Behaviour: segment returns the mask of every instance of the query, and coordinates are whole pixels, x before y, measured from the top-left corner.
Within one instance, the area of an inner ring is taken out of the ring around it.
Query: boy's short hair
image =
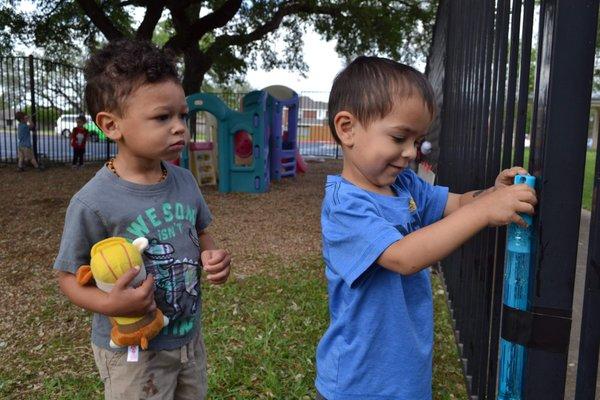
[[[23,120],[27,114],[25,112],[21,111],[17,111],[16,113],[15,111],[15,119],[20,122],[23,121]]]
[[[86,122],[86,118],[85,116],[81,114],[82,115],[78,115],[76,119],[77,122],[81,121],[85,123]]]
[[[121,39],[109,43],[103,48],[93,54],[88,60],[84,68],[84,75],[86,80],[85,95],[85,100],[90,114],[95,122],[97,114],[102,111],[113,112],[120,116],[124,116],[126,99],[135,90],[146,83],[157,83],[172,80],[180,84],[179,76],[177,72],[174,55],[170,51],[158,48],[150,42],[146,41],[127,39]]]
[[[341,111],[347,111],[353,114],[362,125],[366,127],[377,119],[383,118],[389,114],[399,99],[406,99],[416,94],[420,95],[433,116],[435,112],[435,103],[433,90],[430,83],[422,73],[407,65],[384,58],[369,56],[359,56],[338,74],[334,80],[329,98],[328,109],[329,126],[336,143],[341,144],[335,129],[334,118]]]

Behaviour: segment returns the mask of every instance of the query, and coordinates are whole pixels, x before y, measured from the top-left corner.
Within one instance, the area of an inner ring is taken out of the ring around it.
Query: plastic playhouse
[[[188,96],[187,101],[190,113],[205,111],[213,115],[217,121],[218,163],[218,188],[220,192],[243,192],[260,193],[268,191],[270,183],[269,175],[268,142],[268,133],[265,127],[265,117],[267,93],[262,91],[262,94],[257,94],[256,99],[241,112],[229,109],[217,96],[205,93],[199,93]]]
[[[269,140],[270,175],[272,180],[279,180],[283,177],[291,177],[295,176],[299,157],[296,140],[297,134],[298,111],[299,99],[297,93],[285,86],[279,85],[274,85],[266,88],[260,91],[254,91],[245,96],[243,100],[243,108],[246,109],[253,101],[256,97],[260,97],[263,91],[267,93],[267,108],[265,124],[267,128],[267,136]]]
[[[182,164],[191,168],[200,184],[210,184],[217,178],[219,192],[244,192],[261,193],[269,190],[271,180],[295,176],[297,171],[305,172],[306,166],[299,153],[296,140],[299,98],[293,90],[284,86],[277,85],[248,93],[242,100],[242,111],[231,110],[215,94],[199,93],[188,96],[187,101],[190,114],[202,111],[212,114],[216,120],[216,140],[205,143],[199,142],[191,142],[189,150],[189,163]],[[217,171],[209,169],[215,153],[217,161]]]

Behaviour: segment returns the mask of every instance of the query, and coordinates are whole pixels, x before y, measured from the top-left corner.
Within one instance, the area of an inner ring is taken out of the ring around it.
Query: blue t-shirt
[[[442,218],[448,195],[448,188],[430,185],[419,178],[410,170],[404,170],[392,186],[396,196],[388,196],[366,191],[337,176],[328,176],[321,216],[323,240],[323,251],[328,282],[330,325],[318,345],[316,358],[317,364],[316,388],[327,400],[365,399],[431,400],[432,353],[433,339],[432,298],[428,268],[408,277],[379,266],[376,261],[385,249],[411,232]]]
[[[18,146],[21,147],[31,147],[31,138],[30,134],[29,127],[26,123],[20,122],[18,125]]]

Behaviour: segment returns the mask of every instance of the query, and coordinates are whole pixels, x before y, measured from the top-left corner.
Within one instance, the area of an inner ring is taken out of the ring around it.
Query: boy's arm
[[[222,249],[218,249],[213,239],[209,233],[204,230],[198,232],[199,245],[201,252],[201,261],[204,269],[207,273],[207,280],[214,284],[222,284],[227,280],[230,273],[230,266],[231,258],[228,252]]]
[[[445,217],[457,210],[461,207],[474,201],[479,197],[490,193],[500,188],[512,185],[514,178],[517,174],[527,174],[527,171],[521,167],[512,167],[512,168],[501,171],[495,181],[495,185],[487,189],[470,191],[462,194],[449,193],[445,209],[443,215]]]
[[[107,293],[102,291],[94,286],[82,286],[77,283],[75,275],[67,272],[57,271],[58,282],[61,290],[69,299],[74,304],[87,310],[109,316],[131,316],[142,315],[155,310],[156,306],[154,299],[153,288],[154,280],[151,275],[137,288],[128,287],[128,284],[132,281],[139,271],[139,269],[132,268],[117,280],[111,292]]]
[[[390,246],[378,257],[377,263],[385,268],[389,269],[404,275],[409,275],[417,272],[446,257],[479,231],[487,226],[499,226],[514,222],[520,225],[527,225],[517,213],[533,213],[533,208],[537,201],[533,190],[526,185],[522,184],[496,189],[485,196],[479,196],[474,200],[457,209],[445,218],[424,228],[416,230]]]

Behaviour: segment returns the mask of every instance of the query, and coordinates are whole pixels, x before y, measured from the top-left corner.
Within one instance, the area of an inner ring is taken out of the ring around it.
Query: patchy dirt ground
[[[325,175],[340,172],[342,162],[331,160],[323,163],[310,163],[308,173],[273,183],[270,193],[262,194],[221,194],[212,186],[201,187],[215,220],[208,229],[215,237],[219,244],[232,252],[236,274],[246,275],[261,268],[260,258],[267,253],[278,253],[283,258],[294,257],[320,250],[320,231],[319,218]],[[0,286],[11,285],[23,280],[31,273],[29,266],[35,270],[49,271],[59,246],[66,208],[71,197],[81,186],[95,174],[101,164],[91,164],[80,170],[73,170],[67,167],[56,167],[40,172],[30,169],[23,173],[18,173],[13,165],[0,165],[0,223],[2,227],[0,234],[0,264],[2,271]]]
[[[59,295],[52,272],[52,265],[58,250],[66,209],[71,197],[99,168],[101,164],[88,164],[81,170],[73,170],[68,166],[52,167],[42,173],[31,169],[19,174],[14,165],[0,165],[0,281],[0,376],[14,376],[15,368],[20,369],[20,381],[9,383],[17,386],[21,395],[36,393],[35,381],[40,382],[48,372],[43,363],[59,367],[65,372],[94,373],[78,370],[82,364],[73,363],[73,358],[57,351],[53,354],[52,343],[60,343],[66,339],[80,343],[82,352],[88,352],[89,326],[86,313],[69,305],[64,296]],[[273,184],[270,192],[265,194],[219,194],[214,187],[203,187],[203,192],[215,219],[209,230],[223,247],[228,248],[233,256],[233,272],[239,279],[262,270],[264,261],[275,254],[283,260],[320,252],[320,231],[319,218],[325,175],[341,171],[341,161],[328,161],[324,163],[310,163],[308,173]],[[31,360],[24,365],[17,360],[24,358]]]

